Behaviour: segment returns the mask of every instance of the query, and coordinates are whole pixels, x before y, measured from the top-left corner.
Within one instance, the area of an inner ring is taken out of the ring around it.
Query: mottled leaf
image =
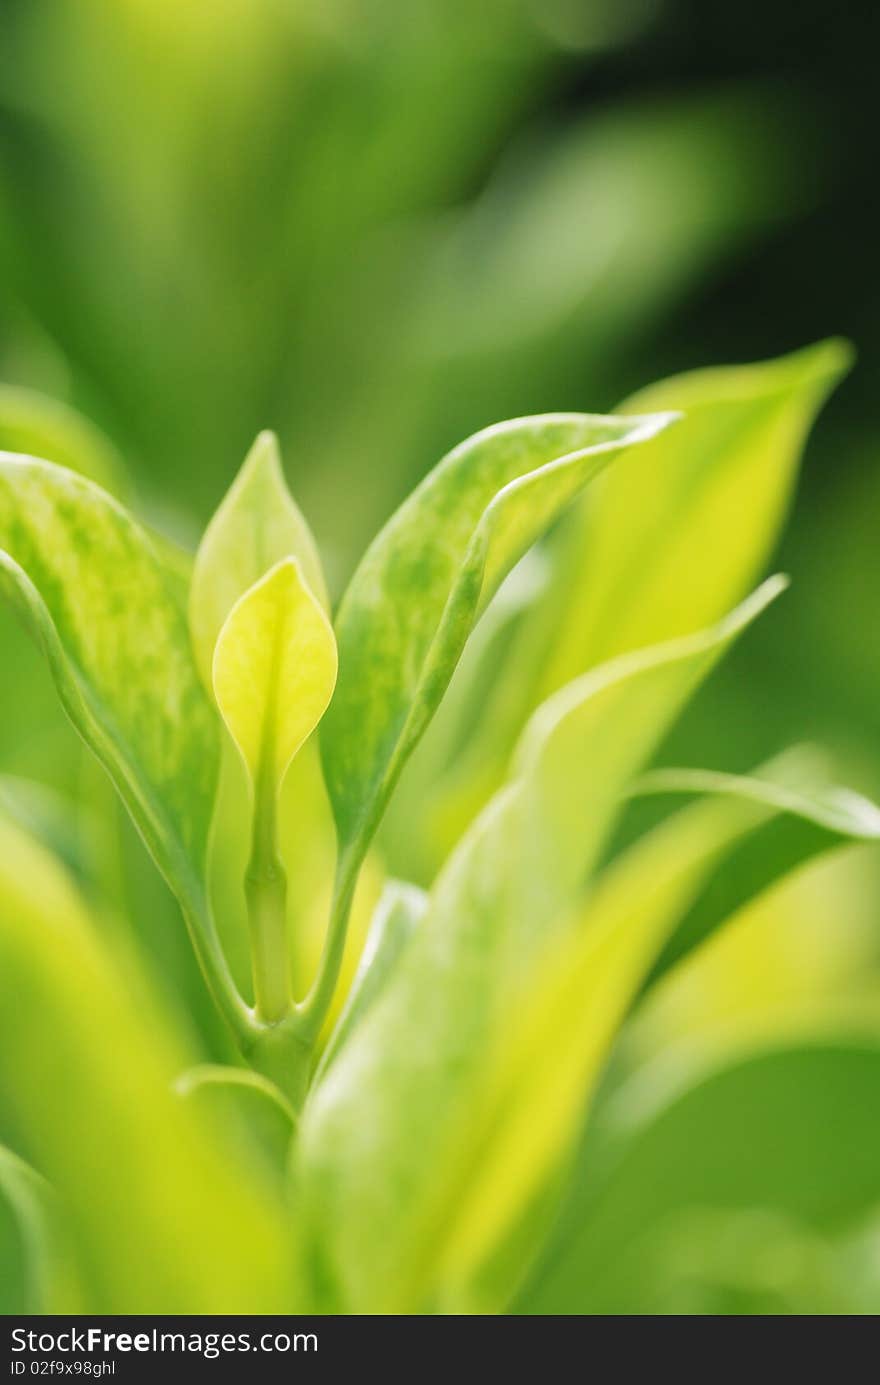
[[[337,620],[340,660],[339,686],[322,728],[321,742],[326,776],[343,848],[359,852],[374,829],[398,773],[437,709],[471,630],[506,573],[589,480],[628,445],[642,442],[666,426],[668,415],[633,420],[562,414],[515,420],[480,432],[450,453],[404,503],[369,548],[344,597]]]
[[[0,582],[44,650],[63,702],[77,729],[106,766],[170,881],[202,872],[218,760],[214,717],[202,693],[189,652],[185,625],[149,538],[118,504],[93,484],[50,463],[4,454],[0,459]]]
[[[118,503],[92,483],[48,462],[0,454],[0,590],[12,603],[45,654],[66,713],[110,775],[161,870],[183,905],[195,947],[222,1009],[234,1026],[245,1019],[216,942],[205,902],[205,858],[218,769],[218,739],[215,713],[202,689],[191,654],[185,619],[176,599],[176,579],[166,571],[150,538]]]

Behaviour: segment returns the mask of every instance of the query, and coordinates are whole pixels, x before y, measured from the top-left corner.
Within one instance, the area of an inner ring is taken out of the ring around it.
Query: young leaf
[[[290,1015],[292,1004],[287,934],[286,871],[278,849],[278,812],[280,788],[290,762],[320,719],[331,697],[336,675],[336,646],[330,622],[304,582],[297,559],[283,559],[236,602],[221,631],[214,650],[213,675],[215,698],[251,781],[253,805],[250,858],[245,876],[257,1017],[271,1025]]]
[[[454,1219],[448,1199],[427,1231],[418,1214],[445,1182],[460,1130],[475,1124],[474,1098],[487,1051],[510,1026],[511,1006],[519,1015],[524,984],[532,965],[557,936],[609,831],[623,791],[683,703],[722,651],[780,589],[773,581],[718,626],[694,636],[617,660],[566,689],[539,711],[524,738],[514,778],[481,815],[436,882],[427,914],[376,1004],[361,1022],[357,1041],[343,1049],[314,1090],[303,1116],[300,1145],[305,1195],[317,1212],[343,1300],[360,1311],[411,1293],[408,1312],[417,1306],[423,1271]],[[452,1199],[468,1202],[457,1185]]]
[[[627,446],[651,438],[671,421],[669,415],[630,420],[564,414],[514,420],[480,432],[450,453],[400,508],[369,548],[343,599],[337,622],[341,679],[321,732],[323,761],[342,848],[357,857],[373,831],[396,778],[440,702],[471,630],[507,572],[588,481]]]
[[[331,624],[305,582],[297,559],[289,558],[280,561],[240,598],[230,612],[217,640],[213,658],[213,684],[217,703],[255,787],[266,782],[277,792],[290,762],[323,715],[333,692],[337,667],[336,647]]]
[[[221,629],[235,602],[283,558],[294,557],[299,561],[306,584],[327,611],[329,606],[319,554],[307,523],[286,487],[276,436],[268,431],[259,434],[237,477],[204,533],[195,561],[189,603],[190,628],[198,666],[206,687],[212,688],[211,672],[215,645]]]
[[[92,483],[48,462],[0,453],[0,592],[10,600],[45,654],[66,713],[110,775],[161,870],[182,903],[197,952],[223,1011],[234,1025],[241,1023],[242,1011],[211,928],[204,899],[204,864],[218,768],[218,741],[215,714],[202,689],[191,655],[185,620],[175,598],[175,580],[166,571],[151,540],[119,504]]]

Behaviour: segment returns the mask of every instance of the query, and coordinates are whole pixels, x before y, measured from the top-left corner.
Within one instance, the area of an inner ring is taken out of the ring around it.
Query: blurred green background
[[[100,476],[168,536],[191,546],[261,427],[279,431],[291,486],[315,529],[336,595],[374,529],[449,446],[493,420],[547,409],[606,411],[637,386],[690,367],[767,357],[834,333],[852,338],[860,360],[816,427],[778,564],[793,575],[793,589],[743,643],[689,711],[664,752],[668,760],[745,770],[790,741],[818,740],[831,749],[842,777],[869,793],[880,793],[877,507],[880,496],[880,291],[874,265],[880,213],[869,197],[877,162],[875,71],[880,12],[870,0],[841,9],[825,0],[708,6],[693,0],[365,0],[5,0],[0,34],[0,446],[34,450],[30,390],[68,402],[101,432],[79,438]],[[193,1012],[206,1052],[224,1053],[175,913],[97,770],[84,762],[36,653],[5,612],[0,614],[0,795],[124,914],[133,918],[154,971]],[[797,907],[798,930],[777,910],[774,949],[752,965],[748,938],[719,983],[709,964],[692,1004],[659,1005],[632,1042],[654,1047],[741,1013],[873,976],[880,953],[872,862],[860,858],[833,882],[820,877]],[[722,1229],[696,1222],[675,1253],[698,1264]],[[62,462],[71,423],[61,414],[54,445],[41,412],[43,450]],[[797,1241],[800,1230],[758,1222],[754,1243]],[[853,909],[832,943],[818,921],[838,912],[842,888]],[[823,1259],[812,1243],[791,1253],[800,1267]],[[831,1280],[850,1245],[828,1251]]]
[[[835,332],[853,338],[861,362],[819,425],[781,561],[796,577],[794,594],[743,651],[727,678],[771,691],[732,757],[750,762],[791,733],[834,741],[861,780],[877,780],[862,734],[876,724],[877,646],[861,629],[878,596],[873,544],[880,325],[873,264],[879,217],[868,196],[876,155],[871,69],[879,18],[870,0],[839,10],[823,0],[702,7],[697,0],[382,0],[192,0],[188,3],[6,0],[0,57],[0,378],[69,400],[104,430],[123,457],[144,509],[166,530],[192,541],[262,426],[280,431],[291,481],[318,534],[337,591],[367,539],[417,478],[460,437],[500,417],[548,409],[608,410],[631,389],[681,368],[768,356]],[[698,734],[710,753],[716,716],[706,713]]]

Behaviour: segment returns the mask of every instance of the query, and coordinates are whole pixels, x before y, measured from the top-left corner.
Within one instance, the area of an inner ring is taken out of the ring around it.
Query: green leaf
[[[207,1123],[216,1125],[227,1138],[235,1137],[245,1157],[263,1163],[267,1171],[280,1185],[286,1175],[291,1143],[296,1127],[295,1113],[278,1087],[261,1075],[244,1069],[207,1064],[190,1068],[175,1080],[174,1089],[178,1096],[197,1110]]]
[[[399,772],[436,710],[473,626],[508,571],[589,480],[628,445],[646,440],[668,424],[668,415],[630,421],[564,413],[516,420],[480,432],[450,453],[405,502],[369,548],[344,597],[336,623],[341,657],[339,685],[321,731],[325,772],[342,846],[356,857],[372,833]]]
[[[720,654],[780,589],[780,580],[769,582],[720,625],[697,635],[617,660],[565,689],[537,712],[523,740],[512,781],[483,812],[436,882],[427,916],[375,1006],[363,1019],[357,1041],[343,1049],[309,1099],[300,1128],[303,1192],[318,1217],[341,1302],[368,1311],[416,1310],[429,1284],[444,1268],[441,1254],[471,1203],[466,1183],[454,1176],[486,1099],[482,1078],[488,1054],[510,1028],[510,1011],[520,1014],[524,990],[538,960],[567,929],[568,916],[610,830],[623,791],[681,706]]]
[[[0,450],[42,458],[84,475],[113,493],[119,494],[127,490],[121,461],[110,443],[88,420],[67,405],[27,388],[0,384]]]
[[[0,1310],[5,1315],[24,1314],[80,1313],[84,1307],[57,1201],[48,1185],[33,1169],[11,1151],[0,1145],[0,1268]]]
[[[620,1130],[566,1211],[558,1240],[516,1308],[519,1312],[543,1314],[620,1314],[648,1312],[665,1266],[652,1261],[654,1240],[664,1228],[681,1224],[696,1210],[772,1209],[820,1233],[838,1234],[856,1224],[880,1202],[880,1110],[876,1098],[880,1076],[880,1046],[871,1039],[849,1040],[843,1035],[740,1057],[635,1125]]]
[[[0,972],[4,979],[4,1003],[0,1011],[0,1117],[56,1191],[67,1215],[89,1311],[97,1313],[284,1312],[295,1304],[290,1238],[284,1207],[258,1169],[247,1164],[233,1142],[207,1126],[171,1093],[172,1078],[192,1061],[167,1014],[139,976],[109,961],[105,942],[95,934],[76,891],[50,855],[15,828],[0,819]]]
[[[160,864],[171,878],[202,873],[218,761],[215,722],[201,691],[189,653],[186,629],[150,540],[125,511],[95,485],[47,462],[3,454],[0,458],[0,583],[46,654],[63,703],[77,729],[108,769]]]
[[[462,832],[464,825],[454,803],[450,823],[446,820],[451,794],[437,792],[438,785],[446,784],[451,765],[471,736],[479,737],[484,709],[490,703],[511,642],[529,609],[545,589],[551,572],[540,547],[535,547],[511,570],[472,633],[432,723],[415,750],[389,802],[381,827],[379,845],[390,872],[428,886]]]
[[[305,581],[298,561],[289,557],[279,562],[237,601],[227,618],[217,639],[213,660],[213,683],[216,701],[255,787],[265,781],[277,793],[290,762],[322,717],[332,695],[337,669],[336,646],[332,626]]]
[[[287,556],[298,558],[306,584],[327,611],[329,604],[319,554],[307,523],[286,487],[276,436],[268,431],[259,434],[237,477],[203,535],[196,558],[190,594],[189,617],[197,663],[206,687],[212,688],[212,664],[215,645],[221,629],[232,607],[267,571]]]
[[[10,600],[44,653],[65,710],[81,736],[107,770],[168,883],[180,899],[201,962],[230,1023],[241,1025],[244,1016],[213,934],[205,901],[204,878],[206,851],[218,769],[218,739],[215,713],[203,691],[191,655],[186,623],[175,596],[175,578],[166,571],[151,540],[119,504],[91,482],[49,463],[0,454],[0,592]]]
[[[623,414],[675,408],[683,414],[676,426],[633,448],[591,486],[551,546],[548,557],[553,576],[516,633],[508,657],[484,699],[480,725],[443,781],[431,781],[433,816],[445,825],[435,856],[441,857],[503,778],[516,737],[536,704],[584,671],[616,654],[677,636],[717,619],[749,589],[766,562],[784,517],[806,435],[819,408],[852,360],[847,344],[832,340],[775,361],[749,366],[703,370],[656,384],[620,406]]]
[[[371,922],[358,967],[350,987],[345,1005],[322,1056],[314,1081],[320,1080],[384,990],[404,951],[425,916],[428,906],[428,895],[416,887],[392,879],[386,884]]]

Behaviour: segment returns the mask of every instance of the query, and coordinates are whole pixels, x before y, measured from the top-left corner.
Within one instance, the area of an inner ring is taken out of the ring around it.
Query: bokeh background
[[[744,771],[790,741],[821,741],[848,783],[880,793],[877,516],[880,499],[880,290],[875,265],[878,240],[876,74],[880,13],[873,2],[755,0],[724,6],[685,0],[405,0],[4,0],[0,39],[0,446],[32,443],[33,390],[72,406],[98,430],[80,437],[99,475],[169,537],[192,546],[260,428],[278,430],[292,487],[314,527],[337,595],[369,537],[410,488],[454,442],[499,418],[550,409],[607,411],[635,388],[688,367],[762,359],[834,333],[853,339],[859,362],[817,424],[778,561],[794,585],[702,693],[663,752],[672,760]],[[114,808],[101,774],[83,762],[38,657],[5,613],[0,613],[0,794],[84,875],[109,890],[155,974],[194,1015],[207,1051],[223,1052],[173,909]],[[642,1028],[653,1048],[745,1013],[769,1012],[874,983],[880,949],[874,864],[858,852],[844,867],[821,868],[806,892],[748,928],[732,959],[711,956],[685,998],[659,1003]],[[40,411],[42,450],[62,461],[71,421],[59,413],[57,440]]]
[[[772,688],[741,752],[749,759],[778,743],[778,728],[832,740],[870,780],[863,731],[876,726],[878,644],[862,626],[877,603],[877,565],[870,560],[875,515],[880,314],[874,265],[880,215],[871,194],[877,149],[872,68],[880,19],[870,0],[839,8],[822,0],[706,6],[695,0],[382,0],[229,0],[206,2],[6,0],[0,49],[0,378],[69,400],[104,430],[119,451],[144,509],[168,530],[192,541],[261,426],[279,430],[293,485],[316,529],[337,589],[375,527],[450,444],[498,417],[548,409],[608,410],[633,388],[682,368],[768,356],[834,332],[852,337],[860,362],[818,427],[781,560],[796,577],[794,592],[729,673]]]

